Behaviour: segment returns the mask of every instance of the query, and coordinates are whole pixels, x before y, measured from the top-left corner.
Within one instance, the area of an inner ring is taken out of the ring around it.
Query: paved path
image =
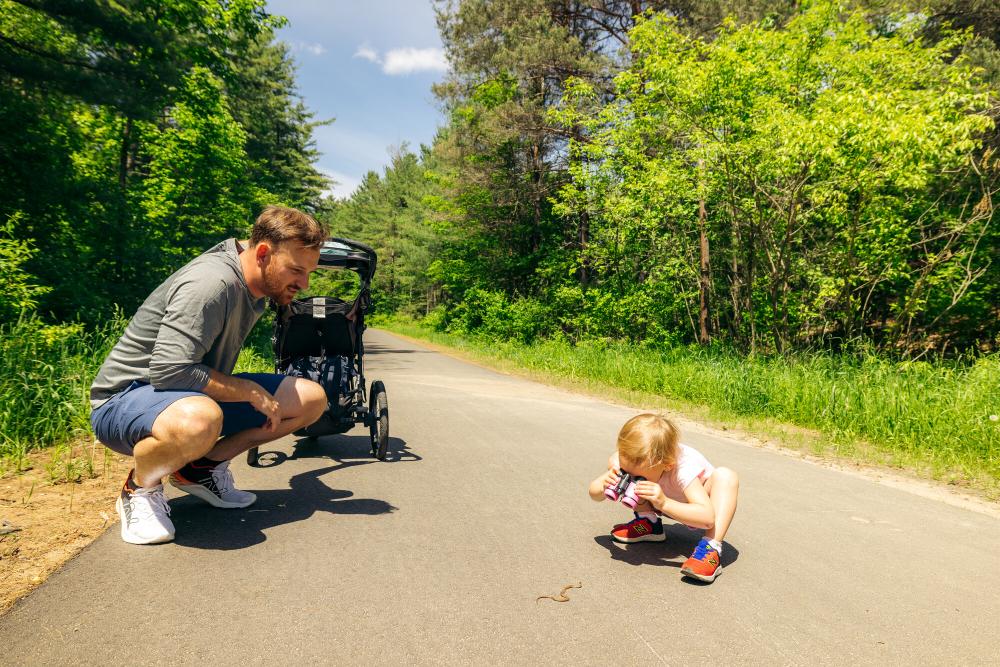
[[[380,332],[368,331],[368,377],[387,383],[395,460],[383,463],[367,458],[368,438],[363,429],[297,446],[291,437],[267,448],[270,467],[250,470],[241,460],[233,466],[238,483],[260,497],[250,510],[216,510],[185,496],[171,501],[178,534],[174,544],[149,547],[128,546],[111,530],[0,620],[0,665],[133,664],[402,664],[689,665],[1000,664],[1000,520],[728,440],[689,432],[684,440],[742,474],[741,506],[725,546],[725,572],[711,587],[682,581],[677,569],[698,538],[688,530],[670,526],[668,543],[621,546],[610,542],[606,530],[627,515],[620,505],[590,502],[585,485],[601,471],[620,424],[636,412],[463,363]],[[568,604],[535,599],[578,581]]]

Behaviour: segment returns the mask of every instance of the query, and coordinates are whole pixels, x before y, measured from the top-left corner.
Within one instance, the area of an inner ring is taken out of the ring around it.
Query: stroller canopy
[[[322,245],[318,268],[346,269],[356,272],[361,278],[364,283],[370,283],[375,272],[377,261],[376,253],[372,248],[359,242],[347,239],[332,237]]]

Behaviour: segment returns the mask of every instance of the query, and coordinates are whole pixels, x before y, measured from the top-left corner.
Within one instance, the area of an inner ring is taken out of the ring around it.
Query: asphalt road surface
[[[630,516],[621,504],[591,502],[585,487],[604,467],[619,426],[637,411],[483,369],[371,329],[367,334],[367,380],[384,379],[388,393],[393,461],[373,461],[364,428],[312,442],[288,438],[263,448],[265,467],[251,469],[240,458],[233,466],[238,485],[256,492],[260,500],[247,510],[218,510],[168,488],[178,536],[173,544],[143,547],[124,544],[114,527],[0,620],[0,663],[7,665],[134,664],[250,664],[689,665],[707,661],[715,665],[909,665],[1000,664],[1000,519],[689,428],[683,440],[742,475],[740,507],[723,552],[724,573],[710,586],[682,580],[678,569],[699,537],[691,530],[668,524],[668,542],[622,546],[610,541],[609,526]],[[579,582],[566,603],[535,599]]]

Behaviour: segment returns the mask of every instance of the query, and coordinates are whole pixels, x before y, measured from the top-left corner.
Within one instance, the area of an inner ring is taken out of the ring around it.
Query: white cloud
[[[374,63],[380,63],[377,52],[366,45],[360,45],[352,57],[366,59],[367,60]]]
[[[361,183],[361,179],[336,171],[320,167],[320,171],[335,182],[332,187],[322,192],[323,196],[332,197],[336,199],[345,199],[349,198]]]
[[[447,71],[448,65],[443,50],[438,48],[427,48],[423,49],[411,48],[398,48],[387,51],[383,57],[379,57],[379,53],[366,44],[361,44],[352,57],[361,58],[380,65],[384,73],[392,76],[410,74],[415,72],[432,71]]]
[[[319,56],[324,54],[328,51],[322,44],[311,42],[296,41],[290,44],[291,49],[295,52],[303,52],[308,53],[314,56]]]
[[[422,71],[447,71],[448,65],[442,49],[434,48],[419,49],[411,48],[392,49],[386,53],[382,71],[389,75],[406,74]]]

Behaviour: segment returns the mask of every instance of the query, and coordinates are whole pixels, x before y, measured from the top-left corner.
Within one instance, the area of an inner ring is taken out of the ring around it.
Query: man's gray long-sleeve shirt
[[[244,340],[265,309],[265,299],[253,299],[243,276],[236,239],[228,239],[199,256],[174,273],[152,293],[140,307],[105,361],[91,387],[90,396],[92,408],[96,408],[134,381],[146,382],[159,389],[201,390],[209,380],[209,368],[231,375]]]

